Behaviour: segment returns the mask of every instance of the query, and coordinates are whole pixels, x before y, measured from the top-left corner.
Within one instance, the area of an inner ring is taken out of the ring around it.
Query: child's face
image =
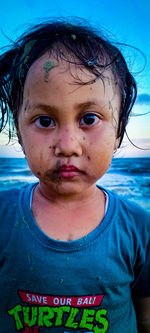
[[[23,102],[19,112],[18,123],[21,140],[27,160],[32,171],[39,179],[41,185],[46,186],[49,191],[54,192],[60,195],[67,195],[80,194],[89,188],[95,188],[95,182],[104,175],[110,165],[113,153],[118,144],[118,140],[116,140],[117,128],[120,105],[120,95],[117,86],[115,86],[111,72],[105,72],[106,78],[103,84],[102,79],[97,79],[94,83],[85,85],[79,83],[79,79],[83,83],[95,78],[94,75],[89,72],[84,68],[79,66],[71,65],[64,61],[58,61],[51,56],[45,54],[30,67],[25,84]]]

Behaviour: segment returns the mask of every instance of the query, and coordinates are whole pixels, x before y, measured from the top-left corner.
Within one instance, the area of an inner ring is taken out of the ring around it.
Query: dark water
[[[150,211],[150,158],[117,158],[113,159],[111,167],[108,171],[97,183],[109,189],[114,191],[132,201],[135,201],[147,210]],[[0,191],[5,190],[9,188],[16,187],[20,188],[27,183],[33,182],[38,179],[34,177],[28,167],[26,160],[21,158],[0,158]]]

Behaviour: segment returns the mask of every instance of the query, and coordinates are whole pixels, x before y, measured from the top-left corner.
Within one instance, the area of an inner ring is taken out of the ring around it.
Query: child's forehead
[[[57,105],[57,108],[60,108],[63,101],[65,107],[72,106],[76,104],[84,104],[95,101],[95,105],[98,104],[102,107],[108,105],[111,111],[111,102],[113,102],[113,107],[115,107],[118,111],[120,107],[120,93],[115,84],[112,72],[108,70],[103,72],[104,79],[100,78],[99,80],[96,76],[83,66],[67,62],[66,60],[59,59],[47,53],[34,62],[29,71],[26,80],[24,90],[24,103],[26,104],[27,100],[30,99],[30,105],[34,105],[46,103],[49,105]]]
[[[93,83],[98,79],[94,73],[93,73],[80,63],[79,59],[75,58],[74,56],[70,56],[70,59],[66,59],[58,58],[55,54],[51,54],[51,56],[47,51],[46,53],[36,60],[31,66],[27,74],[27,79],[32,80],[39,79],[45,82],[48,82],[48,80],[52,80],[53,78],[57,79],[59,76],[63,75],[63,78],[68,77],[66,78],[70,77],[70,80],[75,83],[83,84],[93,82]],[[104,85],[104,83],[110,85],[116,85],[112,71],[110,69],[106,69],[101,71],[101,73],[100,77]]]
[[[66,72],[67,76],[69,71],[70,73],[75,72],[81,75],[82,75],[82,73],[86,74],[90,77],[95,78],[94,74],[87,70],[84,66],[80,64],[80,61],[76,58],[74,57],[69,59],[65,59],[59,58],[53,54],[50,55],[47,51],[46,53],[34,62],[31,66],[28,72],[28,76],[42,76],[47,73],[48,74],[52,76],[52,74],[57,72],[57,76],[59,74],[64,74],[64,76]]]

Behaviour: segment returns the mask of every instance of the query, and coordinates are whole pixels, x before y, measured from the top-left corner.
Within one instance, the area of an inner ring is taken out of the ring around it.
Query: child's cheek
[[[30,168],[34,175],[41,180],[43,179],[46,172],[49,169],[50,165],[50,157],[46,152],[44,149],[40,148],[40,144],[39,147],[38,151],[35,151],[35,147],[32,147],[32,148],[28,153],[26,157]]]

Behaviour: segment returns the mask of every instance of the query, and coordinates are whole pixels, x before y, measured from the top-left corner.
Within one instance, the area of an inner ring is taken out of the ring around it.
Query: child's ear
[[[19,128],[18,123],[19,122],[15,121],[15,126],[18,139],[18,143],[21,145],[23,153],[25,154],[25,152],[22,142],[22,140]]]
[[[21,137],[19,128],[18,123],[19,122],[15,120],[15,126],[18,139],[19,144],[21,145]]]
[[[116,138],[114,148],[114,152],[116,152],[119,146],[120,142],[120,137],[118,138]]]

